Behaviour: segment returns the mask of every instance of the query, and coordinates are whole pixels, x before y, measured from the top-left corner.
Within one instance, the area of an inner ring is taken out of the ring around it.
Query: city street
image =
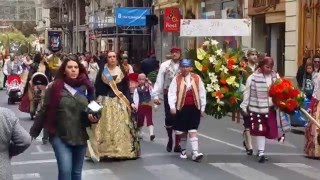
[[[313,160],[303,157],[304,136],[300,133],[287,133],[287,141],[283,144],[279,144],[278,142],[268,141],[266,148],[266,152],[270,159],[269,161],[263,164],[259,164],[255,156],[247,156],[242,146],[242,125],[231,121],[230,117],[218,120],[211,117],[206,117],[201,121],[199,144],[200,142],[200,151],[204,153],[205,157],[201,163],[196,163],[189,159],[180,159],[178,154],[166,152],[165,148],[166,144],[166,134],[163,125],[163,120],[164,116],[162,106],[154,114],[154,118],[156,138],[154,142],[150,142],[147,129],[144,130],[144,139],[141,143],[142,151],[142,156],[137,160],[93,163],[92,161],[86,159],[83,170],[83,180],[90,180],[157,180],[239,180],[237,179],[252,180],[320,180],[320,164],[318,160]],[[12,159],[12,163],[15,180],[57,180],[57,170],[56,161],[50,144],[42,145],[40,136],[26,152]],[[28,114],[19,112],[18,105],[7,105],[7,96],[4,91],[0,91],[0,106],[7,107],[15,112],[20,119],[24,128],[28,131],[32,123]]]

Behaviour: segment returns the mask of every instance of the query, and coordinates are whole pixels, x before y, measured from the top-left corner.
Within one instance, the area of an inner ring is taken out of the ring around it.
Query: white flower
[[[223,107],[224,103],[223,100],[222,102],[217,96],[217,104],[222,105]]]
[[[223,54],[223,50],[222,49],[218,49],[216,52],[216,53],[218,56],[222,56]]]
[[[213,85],[211,84],[207,84],[206,90],[209,92],[211,92],[215,89],[213,89]]]
[[[225,73],[225,74],[228,73],[228,68],[226,68],[223,64],[219,70]]]
[[[214,83],[218,82],[217,75],[213,73],[209,73],[209,77],[212,83]]]
[[[209,60],[212,64],[216,64],[217,62],[216,58],[214,57],[216,56],[212,56],[208,58],[210,59]]]
[[[211,44],[214,45],[218,45],[219,43],[219,42],[215,40],[211,40]]]
[[[213,87],[214,91],[219,91],[220,89],[220,88],[219,84],[214,84]]]
[[[209,41],[205,41],[203,44],[203,45],[207,46],[211,43]]]

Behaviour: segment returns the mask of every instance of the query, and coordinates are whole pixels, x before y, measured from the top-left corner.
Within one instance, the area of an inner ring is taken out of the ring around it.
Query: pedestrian
[[[85,109],[87,108],[88,102],[92,101],[94,96],[94,89],[92,84],[89,79],[83,66],[75,55],[69,55],[63,62],[56,74],[55,80],[49,86],[45,94],[44,102],[39,113],[36,115],[34,123],[30,130],[31,137],[35,138],[39,135],[43,127],[49,132],[49,140],[53,148],[57,160],[58,170],[58,180],[81,180],[82,168],[87,146],[88,135],[85,128],[89,125],[88,122],[87,116],[84,115]],[[89,115],[89,121],[93,123],[98,120]]]
[[[128,74],[134,73],[133,68],[128,62],[128,56],[127,54],[123,54],[121,65],[124,70],[125,73]]]
[[[243,115],[243,122],[244,120],[243,127],[244,125],[243,138],[244,138],[243,145],[245,147],[247,155],[251,155],[253,154],[252,139],[250,133],[250,118],[247,116]],[[245,70],[250,74],[252,74],[255,70],[257,66],[258,52],[256,49],[252,48],[247,51],[247,61]],[[243,83],[244,84],[246,83],[246,79]]]
[[[297,83],[299,88],[302,88],[303,84],[303,79],[306,71],[305,67],[307,63],[313,63],[311,58],[307,58],[305,57],[304,56],[302,65],[299,66],[296,76]],[[314,72],[316,72],[315,70]]]
[[[319,129],[316,125],[316,124],[311,121],[309,121],[307,126],[305,130],[305,144],[304,151],[306,155],[306,157],[313,158],[320,158],[320,136]],[[320,109],[319,107],[320,93],[320,77],[318,76],[317,75],[315,79],[314,77],[314,90],[312,95],[311,102],[309,106],[308,111],[316,120],[319,124],[319,118],[316,118],[319,113]]]
[[[89,58],[90,60],[88,66],[88,73],[90,81],[94,84],[95,82],[96,77],[99,70],[99,66],[97,62],[98,60],[98,59],[95,55]]]
[[[5,79],[4,78],[3,68],[5,63],[5,60],[3,54],[0,53],[0,90],[3,90],[4,86]]]
[[[174,120],[172,115],[170,111],[170,108],[168,102],[168,89],[172,80],[179,72],[179,64],[182,57],[181,49],[177,47],[172,47],[170,51],[172,59],[164,62],[160,65],[160,68],[157,77],[157,79],[152,92],[152,97],[154,97],[154,103],[158,105],[160,104],[159,96],[161,92],[162,94],[163,92],[163,97],[165,112],[165,126],[167,133],[168,137],[168,141],[167,146],[166,148],[168,152],[172,152],[173,142],[173,128],[172,130]],[[180,139],[178,135],[176,135],[175,138],[175,143],[174,152],[180,152],[181,150],[179,143]]]
[[[174,124],[173,128],[176,134],[180,136],[180,145],[181,147],[180,158],[185,159],[187,158],[186,149],[188,136],[191,145],[192,153],[192,160],[198,162],[202,161],[203,154],[199,152],[198,143],[198,135],[197,133],[200,122],[200,117],[205,115],[206,99],[206,91],[203,83],[199,75],[192,73],[193,68],[193,64],[191,60],[187,59],[183,59],[180,63],[180,72],[172,81],[169,88],[168,95],[168,99],[171,113],[175,116]]]
[[[113,51],[109,51],[106,64],[103,68],[99,70],[96,80],[95,85],[97,101],[102,105],[101,117],[99,122],[91,128],[92,133],[88,145],[89,156],[95,161],[99,161],[104,158],[119,159],[137,159],[140,155],[140,145],[135,124],[132,113],[132,109],[135,108],[129,89],[129,78],[121,69],[118,65],[117,54]]]
[[[11,158],[18,155],[22,153],[30,146],[31,142],[31,138],[27,131],[20,125],[19,120],[16,116],[11,110],[4,108],[0,107],[0,162],[1,160],[0,169],[0,180],[11,180],[13,179],[12,175]]]
[[[315,73],[313,67],[313,63],[306,63],[305,66],[305,71],[303,77],[303,81],[301,89],[309,100],[311,100],[314,88],[314,79]]]
[[[52,79],[54,78],[61,64],[61,60],[58,53],[54,53],[52,54],[47,57],[49,66],[51,73],[50,73],[52,77]]]
[[[315,72],[320,73],[320,57],[317,55],[316,54],[313,58],[314,70]]]
[[[265,57],[259,61],[257,68],[248,78],[246,84],[246,88],[244,92],[243,102],[240,105],[241,110],[244,111],[242,113],[250,119],[250,133],[255,141],[255,147],[257,151],[258,159],[259,163],[264,163],[267,159],[264,153],[265,151],[265,147],[266,137],[270,134],[274,134],[274,132],[278,132],[277,126],[270,126],[270,124],[277,124],[277,122],[273,123],[275,121],[277,121],[276,116],[276,111],[271,98],[268,92],[270,86],[274,82],[279,78],[278,74],[272,70],[274,63],[273,59],[270,57]]]
[[[20,61],[19,63],[19,59],[18,56],[15,56],[9,60],[5,62],[3,69],[3,71],[6,76],[13,75],[19,75],[21,74],[23,70]]]
[[[37,87],[32,83],[32,78],[34,74],[40,72],[44,74],[47,78],[49,80],[51,80],[51,72],[49,68],[49,66],[46,60],[45,56],[40,53],[37,53],[34,57],[33,63],[30,66],[28,75],[27,79],[27,83],[24,89],[23,97],[24,96],[28,96],[29,104],[29,110],[32,120],[36,113],[41,103],[34,103],[38,101],[35,98],[37,92],[40,92],[40,96],[42,100],[43,99],[45,94],[44,90]],[[49,139],[48,134],[46,129],[43,130],[43,135],[42,140],[43,144],[47,144]]]
[[[135,106],[137,110],[137,121],[139,132],[139,134],[141,134],[141,130],[144,125],[145,120],[147,125],[149,129],[150,141],[154,141],[155,137],[154,133],[154,129],[152,117],[152,105],[153,105],[151,97],[152,88],[152,84],[147,78],[145,74],[142,73],[138,75],[138,82],[139,84],[137,88],[135,88],[133,95],[133,99]]]

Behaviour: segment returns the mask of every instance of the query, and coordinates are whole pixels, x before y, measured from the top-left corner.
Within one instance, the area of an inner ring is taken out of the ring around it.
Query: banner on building
[[[182,19],[180,22],[180,36],[185,37],[200,37],[221,36],[250,36],[251,34],[251,20],[247,19]]]
[[[115,13],[116,21],[116,25],[119,26],[146,26],[146,15],[150,15],[150,8],[116,8]]]
[[[180,32],[180,20],[181,18],[179,8],[166,8],[164,11],[164,31],[167,32]]]
[[[62,31],[48,31],[48,50],[53,52],[57,52],[61,50],[62,48]]]

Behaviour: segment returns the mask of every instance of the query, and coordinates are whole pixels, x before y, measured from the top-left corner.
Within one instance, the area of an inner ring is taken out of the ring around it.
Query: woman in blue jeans
[[[94,89],[89,79],[83,66],[75,55],[71,55],[65,59],[57,73],[54,81],[48,88],[45,94],[44,103],[36,117],[33,125],[30,131],[31,136],[35,138],[40,134],[42,128],[45,128],[49,134],[49,140],[52,146],[56,156],[59,173],[58,178],[60,180],[81,180],[82,168],[87,145],[88,135],[85,128],[98,120],[91,115],[87,118],[84,118],[84,111],[91,100],[93,101]]]

